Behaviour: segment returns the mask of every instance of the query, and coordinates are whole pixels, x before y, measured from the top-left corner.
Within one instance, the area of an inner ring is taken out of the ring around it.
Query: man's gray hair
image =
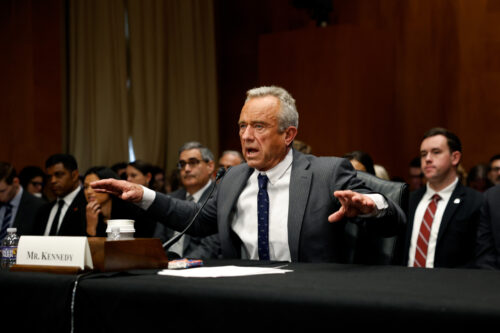
[[[262,97],[271,95],[279,99],[281,111],[278,116],[279,131],[282,132],[290,126],[298,127],[299,115],[297,111],[294,98],[284,89],[280,87],[276,86],[261,86],[263,87],[254,88],[247,91],[247,97],[245,103],[252,98],[258,97]]]
[[[214,161],[214,156],[212,152],[206,147],[201,144],[201,143],[194,141],[190,142],[188,142],[183,145],[179,150],[179,156],[184,151],[194,149],[198,149],[200,152],[202,159],[207,162],[212,161]]]

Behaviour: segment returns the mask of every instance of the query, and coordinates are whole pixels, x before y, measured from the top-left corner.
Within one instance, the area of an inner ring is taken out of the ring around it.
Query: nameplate
[[[60,266],[77,267],[83,270],[87,267],[93,270],[93,263],[87,237],[53,236],[21,236],[19,240],[16,265]]]

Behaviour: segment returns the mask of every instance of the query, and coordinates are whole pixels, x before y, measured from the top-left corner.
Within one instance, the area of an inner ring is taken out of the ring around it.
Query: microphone
[[[225,175],[226,171],[225,167],[220,167],[216,175],[215,182],[215,183],[211,190],[209,194],[204,201],[202,205],[197,211],[184,230],[165,242],[162,247],[167,250],[182,237],[185,233],[191,226],[210,198],[215,189],[217,185],[217,182]]]

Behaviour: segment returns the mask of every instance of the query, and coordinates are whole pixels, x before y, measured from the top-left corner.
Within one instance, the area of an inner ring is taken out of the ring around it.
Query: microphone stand
[[[204,201],[202,205],[190,221],[184,230],[165,242],[163,245],[163,249],[167,250],[182,237],[191,226],[194,222],[199,214],[202,210],[210,198],[215,189],[217,185],[217,182],[224,176],[226,172],[225,168],[221,167],[218,171],[215,179],[215,183],[211,190],[209,194]]]

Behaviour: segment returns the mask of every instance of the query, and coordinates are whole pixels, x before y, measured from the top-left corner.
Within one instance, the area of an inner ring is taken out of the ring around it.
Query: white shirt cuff
[[[360,215],[358,216],[364,218],[367,217],[380,217],[384,215],[385,214],[385,210],[388,208],[388,204],[385,198],[380,194],[375,194],[364,194],[373,200],[376,206],[376,208],[373,213]]]
[[[141,185],[143,189],[143,197],[141,201],[137,203],[135,204],[146,211],[152,204],[156,196],[156,192],[148,188]]]

